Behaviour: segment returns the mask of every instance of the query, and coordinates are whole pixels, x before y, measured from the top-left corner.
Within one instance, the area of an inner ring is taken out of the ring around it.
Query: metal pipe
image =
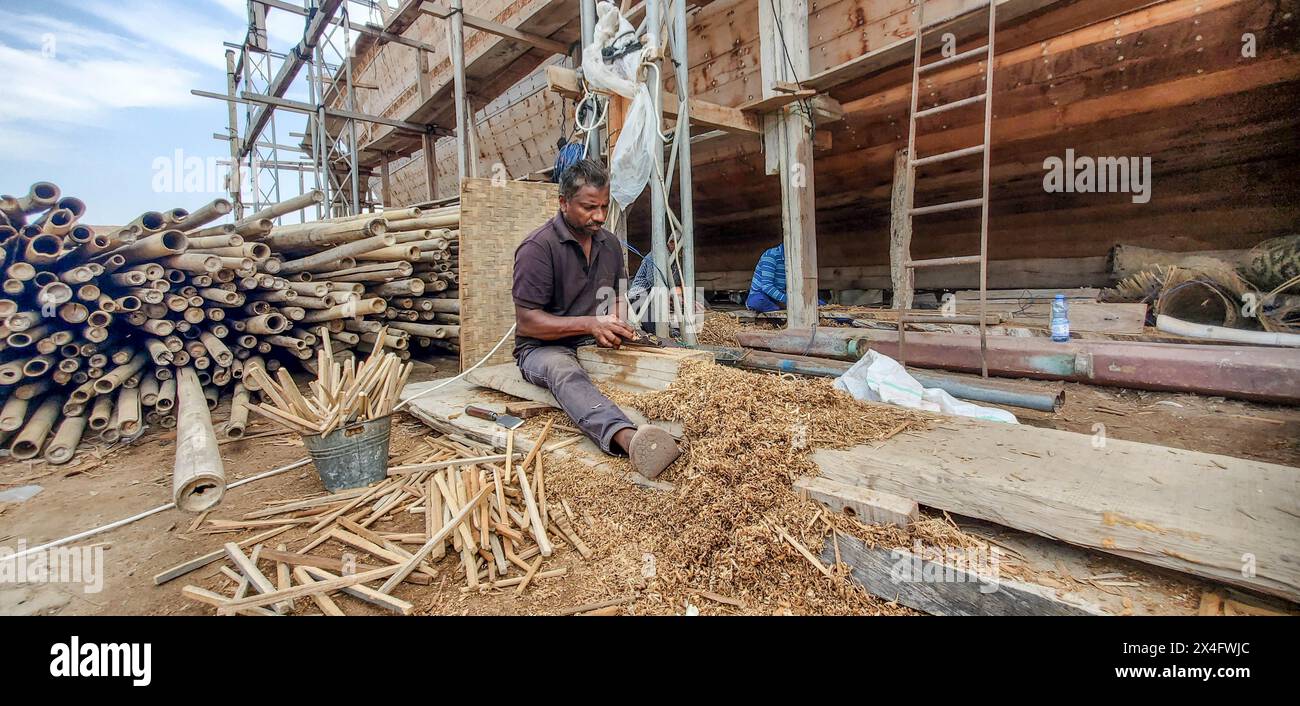
[[[922,372],[910,368],[906,371],[925,387],[942,389],[960,399],[1052,412],[1058,411],[1063,402],[1064,390],[1058,390],[1054,393],[1036,393],[1009,389],[986,382],[972,383],[954,377]],[[848,362],[808,356],[779,354],[760,351],[747,351],[742,359],[734,365],[741,368],[779,372],[788,372],[821,377],[838,377],[854,365]]]
[[[225,491],[225,475],[219,448],[211,422],[210,411],[196,372],[190,367],[177,370],[177,390],[179,406],[173,486],[173,500],[178,508],[185,512],[196,513],[209,509],[220,503]]]
[[[469,167],[470,160],[468,139],[469,123],[472,116],[467,115],[467,100],[465,80],[463,5],[462,0],[451,0],[451,14],[448,26],[448,41],[451,57],[456,128],[455,136],[458,179],[462,182],[470,176]]]
[[[1058,343],[1046,338],[988,336],[988,363],[990,375],[1073,381],[1106,386],[1219,395],[1240,399],[1293,404],[1300,401],[1300,371],[1294,350],[1261,347],[1116,341],[1075,341]],[[898,331],[818,328],[809,333],[808,329],[766,332],[742,331],[736,335],[740,345],[783,352],[856,360],[868,348],[896,358]],[[972,336],[915,332],[907,337],[909,365],[966,372],[980,372],[980,341]]]
[[[676,82],[679,97],[678,120],[685,122],[686,129],[680,132],[677,140],[679,175],[679,217],[681,228],[679,247],[680,251],[683,295],[682,332],[687,343],[696,344],[695,244],[694,239],[692,150],[689,131],[690,121],[690,81],[687,75],[688,61],[688,37],[685,0],[677,0],[675,4],[672,43]],[[671,274],[671,262],[666,270]]]
[[[654,167],[650,180],[651,192],[651,252],[655,266],[667,272],[671,284],[671,264],[668,258],[666,228],[665,197],[661,176],[664,171],[663,139],[659,130],[652,130],[651,150]],[[659,33],[664,19],[662,0],[646,0],[646,44],[654,53],[651,59],[657,67],[662,65],[658,55],[661,42]],[[656,83],[648,86],[654,115],[659,116],[663,115],[662,100],[662,73],[656,69],[653,73]],[[670,335],[670,325],[666,310],[661,307],[653,309],[656,320],[654,324],[656,335],[666,338]],[[655,282],[655,288],[662,286],[659,282]],[[667,296],[671,297],[671,285]]]

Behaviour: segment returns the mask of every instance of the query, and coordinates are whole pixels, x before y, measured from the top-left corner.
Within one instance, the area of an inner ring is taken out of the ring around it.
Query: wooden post
[[[382,205],[386,208],[393,203],[391,196],[390,181],[390,168],[388,155],[384,154],[381,159],[381,169]]]
[[[893,308],[903,310],[911,309],[913,303],[914,285],[914,270],[905,266],[910,257],[911,223],[908,212],[910,206],[907,187],[909,154],[905,149],[896,151],[891,199],[890,268],[893,291]]]
[[[466,97],[465,113],[466,117],[466,141],[468,176],[475,178],[479,178],[479,148],[477,127],[475,119],[476,112],[472,102]]]
[[[812,126],[799,105],[792,104],[784,107],[779,114],[765,121],[765,141],[769,155],[775,156],[781,181],[783,237],[785,245],[787,290],[787,328],[810,328],[817,323],[817,271]],[[771,0],[759,3],[761,47],[760,62],[764,98],[775,94],[777,82],[794,82],[808,77],[810,71],[808,37],[808,0]]]

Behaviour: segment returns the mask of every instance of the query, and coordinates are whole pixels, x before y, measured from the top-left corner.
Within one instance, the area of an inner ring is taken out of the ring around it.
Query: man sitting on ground
[[[751,285],[746,302],[746,308],[759,313],[764,313],[785,309],[787,299],[785,273],[785,262],[784,243],[767,250],[761,256],[751,280]]]
[[[624,321],[627,303],[618,293],[627,276],[618,239],[604,228],[610,199],[607,173],[601,165],[585,159],[566,169],[560,180],[559,214],[525,238],[516,251],[512,291],[517,325],[514,356],[525,381],[547,388],[579,429],[609,454],[627,454],[640,474],[653,479],[681,454],[673,438],[664,429],[648,424],[637,429],[620,408],[598,390],[576,358],[576,347],[595,343],[603,347],[616,348],[636,335]]]

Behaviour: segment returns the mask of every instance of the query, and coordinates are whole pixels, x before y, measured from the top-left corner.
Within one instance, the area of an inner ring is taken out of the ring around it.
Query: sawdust
[[[867,527],[846,516],[834,516],[814,501],[800,498],[790,486],[795,477],[817,473],[810,457],[812,447],[842,447],[882,439],[903,429],[926,426],[926,417],[909,411],[862,404],[823,380],[761,374],[706,364],[686,364],[676,382],[665,391],[638,395],[614,392],[615,402],[635,408],[650,418],[682,423],[686,438],[684,456],[659,478],[676,485],[672,493],[644,489],[627,483],[620,474],[593,468],[572,455],[549,461],[547,486],[556,498],[565,498],[588,525],[583,539],[598,552],[623,585],[608,586],[592,599],[638,590],[642,597],[631,607],[638,613],[683,613],[689,604],[704,613],[789,614],[904,614],[909,610],[871,596],[847,579],[847,565],[829,567],[835,578],[827,577],[781,535],[782,530],[817,556],[832,529],[875,545],[908,546],[915,540],[947,546],[966,546],[972,540],[944,521],[927,518],[910,529]],[[632,470],[624,458],[605,462],[626,473]]]
[[[697,334],[697,342],[701,344],[737,347],[741,346],[736,339],[737,332],[741,330],[741,324],[735,316],[729,313],[715,312],[707,314]]]

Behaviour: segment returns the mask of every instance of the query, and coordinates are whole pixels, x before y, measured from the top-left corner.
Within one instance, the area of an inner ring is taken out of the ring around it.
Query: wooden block
[[[340,573],[344,572],[344,563],[339,559],[271,550],[264,550],[262,556],[267,559],[283,563],[295,567],[313,567]],[[433,579],[424,573],[414,572],[405,578],[405,582],[420,585],[429,585]],[[357,571],[368,571],[382,567],[357,562],[351,568]],[[284,590],[288,586],[277,589]]]
[[[919,506],[915,501],[895,495],[840,483],[822,478],[802,478],[794,482],[795,489],[804,497],[810,498],[827,506],[836,512],[844,512],[867,524],[887,524],[905,528],[919,518]]]
[[[530,402],[524,402],[506,403],[505,408],[506,414],[525,419],[555,410],[555,406],[545,403],[528,401]]]

